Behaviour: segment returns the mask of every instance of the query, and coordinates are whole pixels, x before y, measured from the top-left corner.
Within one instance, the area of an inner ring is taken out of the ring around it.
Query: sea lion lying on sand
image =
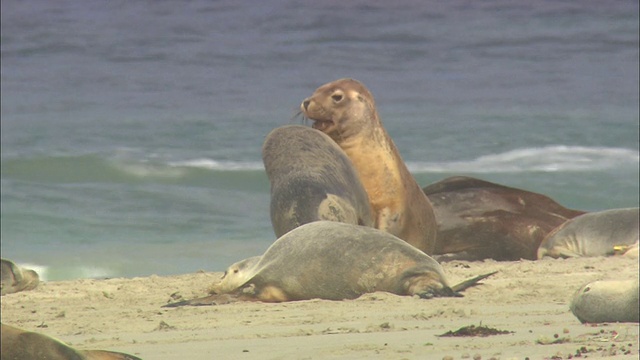
[[[537,256],[540,259],[545,256],[556,258],[563,257],[600,256],[613,255],[617,252],[622,253],[629,252],[629,255],[637,257],[640,228],[640,215],[639,208],[625,208],[623,209],[614,209],[589,213],[579,216],[560,225],[548,234],[543,240],[538,249]]]
[[[447,178],[424,187],[423,190],[432,203],[436,217],[438,232],[434,254],[446,254],[457,253],[453,257],[470,260],[489,258],[497,260],[508,261],[523,259],[535,260],[538,246],[546,234],[569,219],[585,213],[584,212],[565,208],[547,196],[470,177],[458,176]]]
[[[31,290],[37,287],[39,283],[39,275],[33,270],[21,268],[11,261],[6,259],[0,259],[0,276],[1,280],[0,285],[0,293],[2,296],[22,291]]]
[[[165,305],[171,307],[186,305],[209,305],[241,300],[248,301],[280,302],[313,299],[339,300],[356,298],[366,293],[381,291],[402,295],[416,295],[422,298],[462,296],[458,293],[494,273],[479,276],[454,286],[450,287],[439,263],[424,253],[391,234],[372,228],[328,221],[318,221],[303,225],[282,236],[272,244],[262,256],[249,258],[233,265],[227,270],[220,283],[214,286],[213,290],[216,294],[207,297]]]
[[[35,360],[39,359],[54,360],[141,360],[140,358],[130,355],[122,353],[99,350],[77,350],[55,339],[39,333],[28,331],[4,324],[1,324],[1,360]]]
[[[626,322],[639,322],[639,281],[637,277],[635,279],[623,280],[614,280],[596,281],[585,285],[579,288],[575,293],[571,302],[570,307],[573,314],[583,323]]]

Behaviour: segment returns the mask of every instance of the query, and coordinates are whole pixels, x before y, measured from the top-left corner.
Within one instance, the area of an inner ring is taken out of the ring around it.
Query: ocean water
[[[362,81],[374,93],[381,118],[419,184],[426,185],[453,175],[467,175],[546,194],[567,207],[589,210],[639,206],[639,14],[638,1],[545,1],[530,3],[507,1],[351,1],[265,1],[246,6],[236,1],[78,1],[2,0],[1,11],[1,256],[36,268],[46,280],[180,274],[199,270],[220,271],[235,261],[261,253],[275,240],[269,218],[269,186],[260,157],[264,137],[274,127],[302,121],[295,117],[300,102],[322,84],[345,76]]]

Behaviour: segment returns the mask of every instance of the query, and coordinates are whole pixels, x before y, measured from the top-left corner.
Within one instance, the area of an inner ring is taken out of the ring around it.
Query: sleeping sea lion
[[[390,234],[373,228],[329,221],[318,221],[303,225],[287,233],[274,242],[261,257],[253,257],[232,265],[213,289],[216,294],[207,297],[165,305],[171,307],[186,305],[208,305],[240,300],[248,301],[278,302],[315,299],[339,300],[356,298],[366,293],[381,291],[402,295],[416,295],[422,298],[462,296],[458,293],[494,273],[479,276],[452,287],[448,284],[441,265],[423,252]]]
[[[563,257],[600,256],[612,255],[617,252],[624,253],[631,250],[637,252],[640,229],[640,218],[639,208],[625,208],[623,209],[612,209],[584,214],[567,221],[556,228],[545,237],[539,247],[537,254],[539,259],[545,256],[556,258]]]
[[[460,259],[475,260],[489,258],[505,261],[524,259],[535,260],[538,247],[544,236],[557,226],[574,217],[585,212],[565,208],[547,196],[470,177],[456,176],[439,181],[423,188],[433,205],[438,226],[437,244],[434,254],[453,254]]]
[[[77,350],[51,337],[38,333],[28,331],[4,324],[1,324],[1,360],[34,360],[38,359],[55,360],[141,360],[140,358],[123,353],[99,350]]]

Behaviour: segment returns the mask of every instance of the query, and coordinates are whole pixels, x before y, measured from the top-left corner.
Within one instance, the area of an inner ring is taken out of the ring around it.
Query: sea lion
[[[335,300],[354,299],[366,293],[383,291],[401,295],[416,295],[422,298],[462,296],[458,293],[494,273],[479,276],[452,287],[448,285],[442,267],[434,259],[402,240],[388,233],[373,228],[329,221],[315,221],[301,226],[287,233],[274,242],[261,257],[253,257],[232,265],[213,289],[217,294],[206,297],[169,304],[164,307],[188,305],[206,305],[224,303],[237,300],[250,301],[277,302],[317,299]]]
[[[538,246],[546,234],[567,220],[585,212],[565,208],[547,196],[470,177],[455,176],[430,184],[423,189],[433,206],[438,226],[437,244],[434,254],[454,254],[453,258],[460,258],[468,260],[477,260],[487,258],[503,261],[512,261],[522,259],[535,260]]]
[[[289,125],[274,129],[266,137],[262,150],[262,156],[266,172],[271,184],[271,196],[270,209],[271,221],[277,238],[299,226],[313,221],[326,220],[369,226],[373,226],[373,220],[367,194],[358,177],[357,173],[346,154],[325,134],[301,125]]]
[[[383,126],[377,112],[373,96],[364,85],[353,79],[340,79],[319,87],[312,95],[301,103],[301,110],[305,117],[313,121],[312,127],[330,136],[343,150],[352,161],[367,192],[373,213],[376,228],[391,233],[428,254],[432,254],[435,248],[436,236],[436,222],[432,207],[428,199],[423,193],[403,161],[394,143]]]
[[[573,314],[583,323],[624,322],[639,322],[639,283],[638,278],[626,280],[613,280],[597,281],[589,283],[579,288],[575,293],[571,302],[570,307]]]
[[[59,360],[141,360],[140,358],[130,355],[122,353],[98,350],[77,350],[51,337],[38,333],[28,331],[4,324],[1,324],[1,338],[2,342],[1,351],[1,356],[2,360],[17,360],[36,359]]]
[[[1,280],[0,285],[0,295],[4,296],[4,295],[33,289],[36,288],[39,283],[39,276],[34,270],[21,268],[11,261],[6,259],[0,259],[0,276]]]
[[[639,208],[622,208],[588,213],[567,221],[556,228],[545,237],[539,247],[537,254],[539,259],[545,256],[556,258],[563,257],[581,257],[613,255],[617,248],[626,247],[633,248],[634,244],[638,242],[640,230]]]

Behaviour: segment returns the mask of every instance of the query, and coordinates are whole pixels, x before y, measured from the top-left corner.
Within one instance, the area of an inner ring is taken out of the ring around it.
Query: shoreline
[[[581,324],[569,310],[569,303],[574,292],[583,284],[597,280],[630,278],[638,275],[638,260],[621,257],[597,257],[557,260],[498,262],[491,260],[471,262],[455,261],[441,263],[451,284],[481,274],[498,270],[496,274],[482,281],[481,285],[466,290],[463,298],[439,298],[427,300],[379,292],[344,301],[312,300],[283,303],[234,303],[216,306],[161,308],[167,302],[204,296],[211,285],[221,276],[222,272],[202,272],[173,276],[155,276],[98,280],[90,279],[44,282],[35,290],[6,295],[1,298],[2,323],[52,336],[79,349],[100,349],[125,352],[146,359],[188,358],[193,359],[308,359],[363,358],[385,359],[450,358],[513,359],[566,359],[585,349],[584,357],[600,357],[605,354],[621,358],[639,358],[638,323]],[[512,333],[483,337],[443,337],[437,336],[470,325],[481,325]]]

